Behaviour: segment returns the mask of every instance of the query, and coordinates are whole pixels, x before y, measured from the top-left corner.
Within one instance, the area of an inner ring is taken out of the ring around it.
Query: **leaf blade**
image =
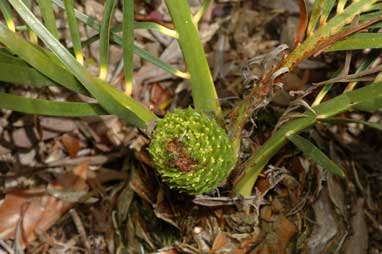
[[[382,34],[380,33],[358,33],[345,38],[344,40],[338,41],[331,46],[331,47],[326,50],[328,51],[335,51],[354,50],[358,50],[372,48],[382,48]]]
[[[128,0],[122,0],[123,10],[123,25],[122,23],[123,31],[122,40],[123,40],[122,44],[123,50],[123,57],[125,81],[125,95],[131,95],[133,83],[133,73],[134,65],[133,60],[134,30],[134,1]]]
[[[187,71],[190,73],[190,82],[192,89],[192,95],[194,104],[196,110],[215,116],[220,122],[223,122],[222,117],[222,112],[215,87],[205,53],[204,48],[201,42],[199,32],[196,24],[193,23],[192,16],[189,4],[187,0],[164,0],[168,9],[176,30],[178,31],[179,37],[178,41],[187,67]]]
[[[352,119],[340,117],[332,117],[330,118],[325,119],[321,120],[324,122],[331,123],[349,124],[352,123],[361,124],[374,129],[382,131],[382,124],[375,123],[362,120]]]
[[[56,38],[58,38],[58,31],[56,25],[56,19],[55,19],[53,7],[51,1],[47,0],[37,0],[41,13],[45,26],[46,26],[51,34]]]
[[[14,32],[16,31],[15,22],[14,24],[14,19],[13,17],[11,8],[9,4],[6,0],[0,0],[0,6],[1,14],[2,12],[6,25],[7,23],[8,28]]]
[[[154,56],[147,51],[134,44],[134,53],[156,66],[173,75],[185,79],[190,79],[189,73],[183,72],[168,64],[163,61],[159,58]],[[100,25],[98,21],[79,11],[75,9],[75,12],[77,19],[99,32],[100,30]],[[111,33],[111,39],[119,45],[122,45],[122,38],[115,33]],[[62,0],[52,0],[52,2],[61,8],[65,8],[63,6]]]
[[[120,117],[129,123],[141,128],[145,128],[148,123],[157,119],[157,117],[150,111],[130,97],[126,96],[114,87],[88,73],[82,65],[78,63],[62,44],[50,33],[22,2],[22,0],[9,0],[12,6],[30,27],[60,60],[67,70],[69,70],[81,83],[98,101],[107,111]]]
[[[243,166],[244,170],[241,176],[234,185],[234,192],[239,193],[244,196],[250,196],[253,188],[258,176],[269,161],[288,141],[287,135],[291,133],[296,134],[309,127],[315,124],[316,121],[326,119],[353,108],[363,110],[357,107],[362,105],[366,102],[372,99],[378,99],[382,102],[382,82],[371,84],[353,91],[347,92],[313,107],[315,114],[311,111],[307,112],[304,117],[299,118],[289,121],[283,125],[247,160]],[[380,104],[380,108],[382,108],[382,104]]]
[[[337,175],[341,177],[345,177],[345,174],[343,170],[335,163],[331,160],[318,148],[312,143],[308,140],[304,138],[299,135],[291,133],[292,134],[287,135],[288,139],[300,150],[308,157],[310,158],[319,165],[332,173]]]
[[[322,6],[322,10],[320,18],[320,26],[324,25],[326,23],[327,19],[329,16],[331,12],[335,5],[336,1],[337,0],[326,0],[322,1],[324,2]]]
[[[59,84],[73,91],[83,94],[88,95],[87,90],[75,79],[73,75],[60,65],[57,64],[47,55],[44,52],[40,47],[29,42],[19,35],[10,31],[7,27],[0,23],[0,42],[4,44],[11,51],[16,54],[26,62],[38,70],[43,74]]]
[[[30,85],[39,87],[46,86],[56,85],[55,83],[34,69],[27,66],[19,65],[18,64],[5,62],[0,60],[0,81],[10,83],[24,85]]]
[[[100,68],[99,77],[104,80],[106,79],[108,69],[109,55],[109,50],[110,32],[111,22],[113,15],[116,3],[116,1],[114,0],[106,0],[104,7],[101,25],[100,28],[100,41],[99,54]]]
[[[77,20],[75,16],[74,9],[73,0],[64,0],[66,14],[71,37],[75,56],[76,56],[77,61],[79,61],[82,65],[84,61],[83,57],[83,54],[80,36]]]
[[[291,70],[299,63],[303,60],[322,50],[321,46],[327,43],[331,42],[331,37],[333,37],[346,25],[352,22],[355,17],[360,14],[368,11],[373,8],[378,0],[361,0],[357,1],[353,1],[342,13],[335,16],[329,20],[326,24],[322,25],[317,29],[313,35],[309,37],[285,58],[281,65],[282,67],[286,67]],[[322,17],[325,15],[321,15],[321,19]],[[362,24],[369,23],[366,22]],[[331,46],[329,44],[327,47]]]
[[[55,116],[76,117],[93,116],[105,115],[107,114],[100,105],[96,104],[79,102],[61,102],[39,99],[33,99],[15,95],[0,92],[0,108],[31,114],[38,114],[38,115]]]

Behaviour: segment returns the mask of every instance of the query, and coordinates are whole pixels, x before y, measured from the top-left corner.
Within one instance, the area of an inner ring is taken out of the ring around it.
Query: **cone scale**
[[[184,192],[190,194],[198,194],[208,192],[214,189],[227,178],[235,163],[235,159],[232,147],[229,139],[226,133],[215,121],[204,114],[197,112],[190,108],[183,110],[177,109],[173,113],[169,113],[162,119],[158,120],[157,124],[152,134],[152,140],[148,150],[151,155],[154,165],[164,181],[168,184],[170,188],[176,189],[180,192]]]

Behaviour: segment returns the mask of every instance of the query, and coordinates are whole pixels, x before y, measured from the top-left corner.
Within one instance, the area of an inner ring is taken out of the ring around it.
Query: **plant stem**
[[[310,35],[307,39],[282,60],[279,65],[264,75],[263,79],[256,85],[249,95],[248,94],[234,112],[238,117],[233,125],[232,137],[235,150],[240,146],[240,139],[243,125],[248,119],[252,112],[262,104],[272,89],[270,80],[272,75],[283,68],[288,68],[290,71],[301,62],[311,56],[324,50],[332,44],[339,40],[368,26],[378,20],[370,20],[360,25],[356,28],[349,28],[342,32],[340,32],[343,27],[351,22],[358,15],[371,9],[378,0],[361,0],[354,1],[341,13],[332,18],[326,24],[326,14],[321,16],[322,25],[313,33],[313,27],[308,28]],[[265,145],[258,150],[251,160],[247,162],[244,166],[247,176],[243,177],[235,188],[236,192],[248,195],[250,194],[255,180],[262,169],[273,155],[276,152],[285,144],[281,142],[277,147],[276,143],[279,142],[272,137]],[[300,131],[309,126],[298,122],[297,129],[289,125],[286,125],[294,130]],[[328,15],[332,7],[331,6],[327,12]],[[281,136],[281,138],[286,140],[286,136]],[[334,5],[334,1],[328,5]],[[311,119],[314,124],[315,120]],[[296,122],[292,121],[293,125]],[[247,112],[242,112],[244,110]]]
[[[382,83],[375,83],[351,92],[345,93],[319,105],[313,108],[314,112],[308,111],[304,117],[291,121],[285,124],[253,154],[243,166],[244,170],[240,178],[236,183],[234,187],[234,192],[246,196],[251,195],[253,187],[260,173],[269,161],[288,141],[288,135],[293,134],[297,134],[307,128],[315,124],[317,120],[324,120],[340,113],[351,109],[370,110],[375,110],[380,107],[382,107]]]
[[[187,0],[165,0],[166,4],[168,8],[176,30],[179,36],[178,40],[187,66],[187,70],[190,74],[190,79],[192,90],[192,95],[196,110],[214,114],[218,120],[222,120],[222,113],[209,67],[199,35],[197,27],[193,22],[191,11]]]
[[[263,169],[269,161],[288,141],[287,134],[292,133],[296,134],[300,132],[306,128],[314,124],[316,119],[315,115],[311,114],[303,118],[297,119],[286,124],[278,131],[264,144],[257,150],[243,166],[244,170],[243,173],[244,173],[234,187],[234,192],[239,193],[244,196],[250,196],[252,192],[253,187],[256,181],[258,176]]]
[[[357,15],[370,9],[377,0],[358,0],[360,1],[355,1],[351,4],[340,14],[338,14],[334,17],[325,25],[316,30],[313,35],[308,38],[287,56],[284,60],[281,65],[283,67],[287,67],[291,70],[298,64],[305,59],[311,56],[321,49],[319,46],[326,42],[331,42],[332,45],[335,41],[331,40],[334,36],[338,34],[341,29],[346,25],[352,22],[352,21]]]

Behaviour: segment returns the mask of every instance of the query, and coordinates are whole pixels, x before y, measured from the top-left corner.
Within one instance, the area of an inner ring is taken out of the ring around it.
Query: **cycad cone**
[[[229,174],[235,163],[235,159],[231,144],[225,132],[216,122],[216,121],[190,108],[184,110],[176,110],[172,113],[168,113],[163,119],[159,120],[152,134],[152,141],[148,149],[152,157],[155,166],[165,182],[171,187],[190,194],[198,194],[210,191],[218,186]]]

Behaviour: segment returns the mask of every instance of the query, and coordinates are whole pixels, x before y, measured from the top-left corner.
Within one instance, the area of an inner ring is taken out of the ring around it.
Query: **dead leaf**
[[[278,242],[277,247],[281,251],[276,253],[286,253],[287,246],[289,245],[290,241],[294,235],[297,231],[297,228],[295,224],[291,222],[288,218],[284,216],[280,216],[279,220],[275,223],[275,229],[276,233],[278,236]]]
[[[249,250],[253,249],[253,246],[255,246],[265,239],[265,234],[259,229],[261,228],[255,228],[254,232],[250,234],[247,238],[243,239],[240,243],[242,250],[246,250],[245,253],[248,253],[248,249]]]
[[[338,226],[334,211],[331,206],[327,189],[323,189],[318,200],[312,205],[315,215],[315,220],[317,225],[315,226],[313,231],[311,235],[307,241],[307,248],[306,253],[322,253],[322,252],[336,235],[338,232]]]
[[[148,203],[153,204],[156,197],[155,191],[155,184],[149,176],[142,170],[135,168],[137,167],[132,167],[131,172],[131,178],[129,182],[129,186],[138,194],[138,196],[147,201]]]
[[[272,207],[270,206],[265,206],[263,207],[262,207],[260,211],[261,217],[264,220],[270,222],[272,219]]]
[[[328,183],[328,188],[329,196],[331,201],[339,211],[341,215],[345,216],[346,210],[345,194],[343,185],[341,184],[340,179],[336,176],[332,174],[329,174],[327,179]]]
[[[173,97],[169,90],[164,88],[159,84],[158,83],[154,83],[151,88],[151,99],[152,105],[155,109],[160,111],[165,109],[170,103]]]
[[[288,249],[288,245],[289,245],[292,238],[296,233],[297,229],[296,225],[285,216],[281,214],[273,224],[272,229],[266,236],[266,240],[253,252],[250,254],[286,254]]]
[[[308,11],[307,6],[304,0],[299,0],[298,3],[299,3],[300,15],[300,20],[296,36],[295,40],[294,47],[296,47],[300,44],[303,39],[305,35],[306,30],[308,25]]]
[[[157,218],[158,218],[172,225],[180,230],[181,229],[176,220],[176,216],[175,216],[173,207],[171,207],[171,201],[169,201],[165,194],[166,194],[163,186],[160,186],[157,196],[156,204],[152,205],[154,206],[154,212]]]
[[[12,147],[25,148],[29,148],[40,141],[45,141],[54,137],[58,136],[58,133],[52,131],[46,130],[39,134],[37,130],[37,128],[35,128],[28,126],[29,127],[21,128],[16,128],[11,132],[6,131],[1,142]]]
[[[211,249],[210,252],[214,253],[223,248],[229,240],[225,233],[220,231],[215,238]]]
[[[0,240],[15,239],[16,235],[18,236],[16,240],[20,247],[24,248],[40,234],[46,231],[75,204],[69,201],[63,200],[48,193],[47,188],[62,193],[67,192],[78,192],[87,191],[88,186],[86,182],[88,166],[88,162],[84,162],[76,167],[71,173],[64,174],[46,188],[43,186],[28,190],[20,189],[15,189],[10,191],[6,194],[5,198],[0,207]],[[15,231],[20,230],[19,233]]]
[[[76,122],[73,120],[69,118],[48,117],[44,117],[40,116],[39,119],[39,123],[41,127],[47,130],[49,130],[57,132],[64,132],[62,133],[70,132],[77,128]]]
[[[364,199],[358,199],[353,206],[354,217],[353,217],[351,222],[353,234],[348,238],[344,245],[344,254],[366,254],[368,249],[368,241],[369,243],[368,234],[368,227],[366,223],[365,215],[364,210]]]
[[[80,141],[76,138],[70,135],[66,134],[64,134],[61,138],[61,140],[66,150],[71,158],[73,158],[77,157],[78,151],[79,151],[81,146]]]

